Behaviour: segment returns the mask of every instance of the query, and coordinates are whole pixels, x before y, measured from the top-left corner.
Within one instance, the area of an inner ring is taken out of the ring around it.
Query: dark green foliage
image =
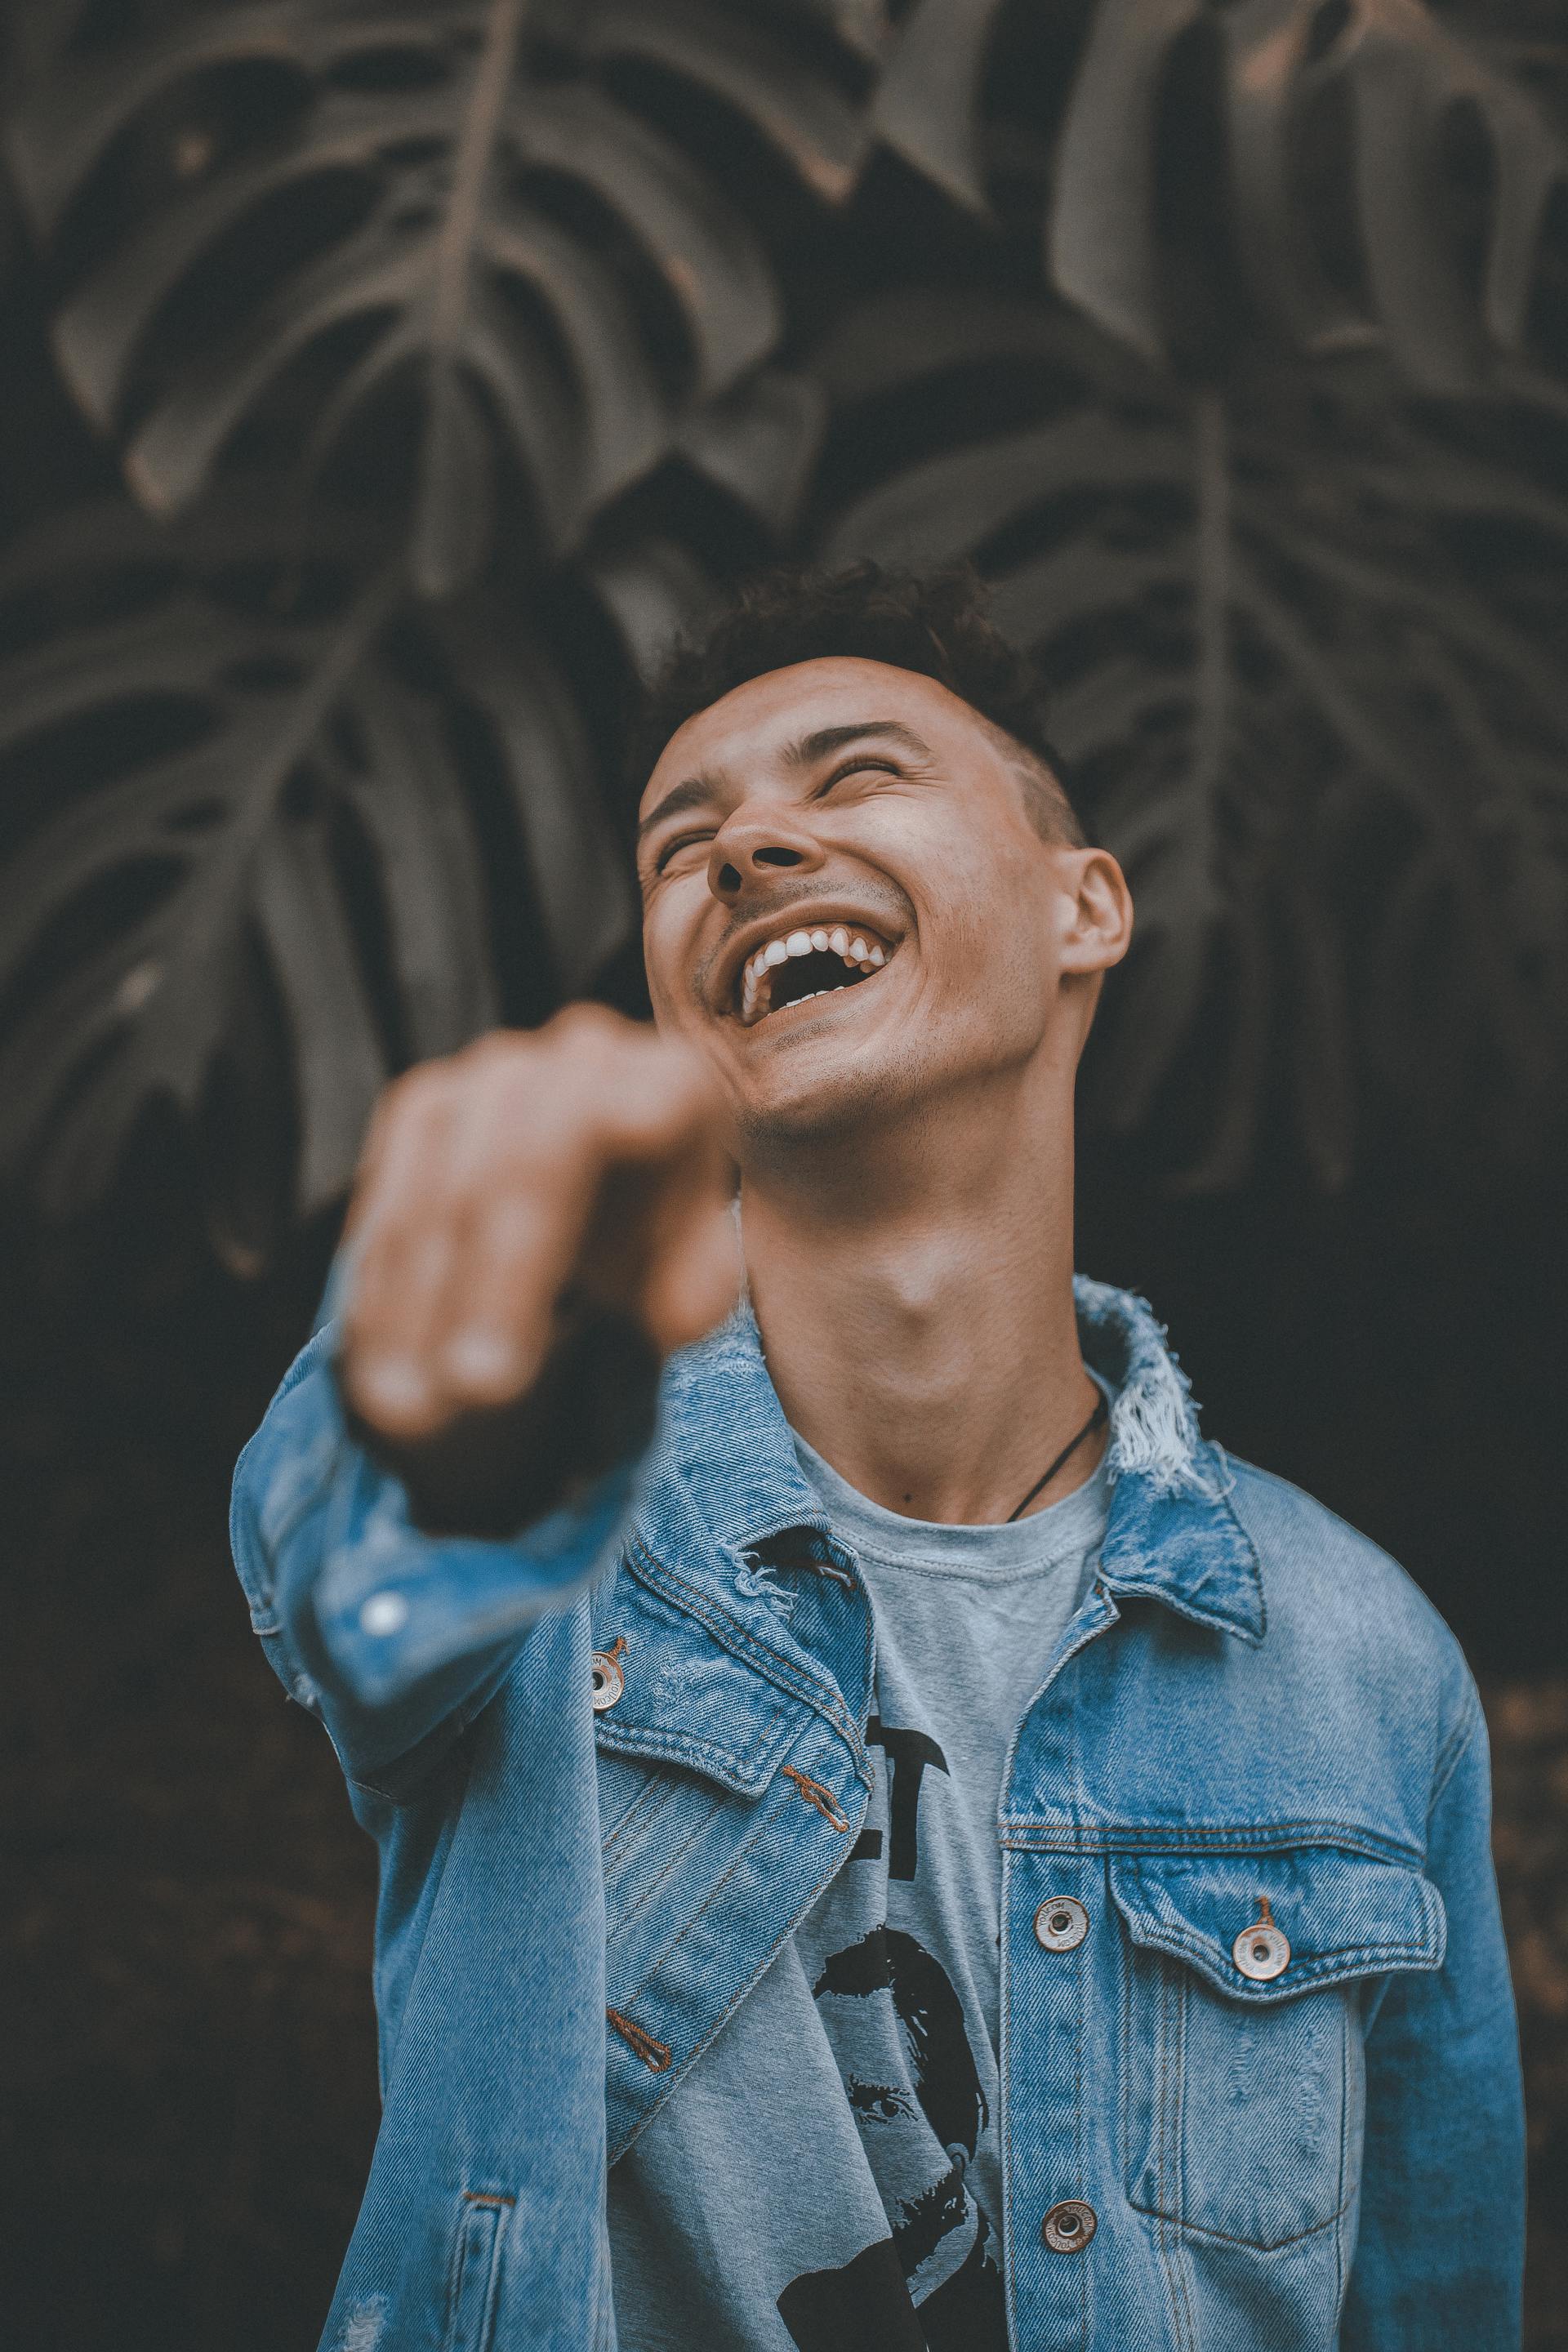
[[[1037,659],[1055,692],[1050,719],[1090,824],[1125,863],[1140,910],[1138,943],[1113,1000],[1114,1049],[1103,1069],[1102,1118],[1124,1135],[1155,1117],[1200,1189],[1232,1187],[1246,1178],[1272,1058],[1288,1034],[1300,1132],[1321,1182],[1337,1187],[1350,1171],[1359,1067],[1438,1136],[1468,1108],[1521,1150],[1561,1071],[1568,942],[1568,690],[1561,667],[1554,589],[1568,574],[1568,498],[1520,467],[1518,449],[1531,446],[1568,488],[1568,405],[1546,385],[1458,407],[1415,399],[1368,358],[1310,377],[1274,360],[1217,389],[1160,376],[1062,311],[920,292],[862,311],[818,356],[847,432],[918,390],[937,406],[944,385],[1006,370],[1018,422],[972,432],[956,395],[943,446],[866,487],[832,521],[829,551],[909,562],[960,551],[993,577],[996,617]],[[1162,1097],[1193,1036],[1205,1039],[1196,1118]]]
[[[62,389],[125,488],[65,513],[11,455],[12,507],[30,520],[0,562],[0,835],[10,865],[0,929],[0,1150],[55,1210],[98,1195],[150,1104],[172,1101],[200,1146],[215,1230],[235,1264],[257,1264],[291,1217],[342,1196],[373,1095],[391,1071],[626,971],[634,915],[619,835],[622,714],[637,677],[732,578],[777,555],[973,556],[1058,689],[1053,730],[1090,786],[1089,814],[1131,866],[1142,930],[1095,1071],[1096,1116],[1199,1188],[1240,1181],[1281,1087],[1317,1178],[1342,1183],[1369,1093],[1447,1148],[1515,1162],[1549,1150],[1565,1013],[1564,694],[1555,610],[1568,520],[1567,39],[1521,0],[1486,9],[1417,0],[144,0],[125,7],[28,0],[11,9],[10,297],[46,448]]]

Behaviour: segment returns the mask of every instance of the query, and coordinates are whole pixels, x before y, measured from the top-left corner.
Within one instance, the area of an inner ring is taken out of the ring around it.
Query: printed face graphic
[[[1005,2341],[1001,2278],[988,2219],[968,2192],[966,2176],[987,2116],[987,2103],[965,2030],[963,2007],[943,1967],[913,1936],[884,1925],[827,1959],[814,1985],[862,2136],[888,2131],[900,2138],[911,2166],[907,2194],[894,2196],[890,2240],[872,2245],[842,2270],[805,2273],[779,2297],[779,2311],[801,2352],[835,2352],[854,2343],[952,2348]],[[931,2178],[928,2139],[906,2128],[917,2110],[950,2160],[947,2170]],[[877,2169],[886,2196],[898,2171],[893,2151],[884,2147]]]
[[[778,2297],[779,2313],[800,2352],[857,2352],[872,2344],[891,2352],[969,2352],[1006,2343],[998,2242],[991,2220],[974,2195],[973,2163],[989,2119],[987,2096],[960,1995],[941,1958],[917,1936],[886,1916],[896,1889],[913,1888],[923,1852],[921,1815],[952,1784],[947,1759],[938,1741],[919,1727],[898,1727],[872,1716],[866,1738],[885,1758],[861,1837],[849,1859],[851,1903],[842,1918],[847,1927],[861,1904],[858,1931],[812,1962],[811,1990],[888,2218],[889,2232],[836,2268],[802,2272]]]

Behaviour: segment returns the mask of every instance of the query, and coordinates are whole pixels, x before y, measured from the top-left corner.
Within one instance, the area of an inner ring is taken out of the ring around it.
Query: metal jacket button
[[[1042,2227],[1043,2241],[1049,2249],[1065,2253],[1078,2253],[1087,2247],[1098,2226],[1096,2212],[1090,2204],[1079,2200],[1068,2200],[1057,2202],[1046,2214]]]
[[[592,1706],[595,1711],[603,1711],[614,1706],[625,1691],[626,1675],[617,1660],[626,1646],[624,1637],[617,1637],[608,1652],[594,1652],[591,1661],[592,1685]]]
[[[1034,1924],[1037,1939],[1047,1950],[1066,1951],[1075,1948],[1083,1941],[1089,1931],[1089,1916],[1084,1905],[1070,1896],[1048,1897],[1037,1910]]]
[[[1286,1969],[1291,1957],[1291,1948],[1284,1933],[1273,1923],[1269,1897],[1258,1896],[1258,1918],[1237,1936],[1233,1946],[1233,1958],[1237,1969],[1250,1980],[1266,1981],[1278,1978]]]

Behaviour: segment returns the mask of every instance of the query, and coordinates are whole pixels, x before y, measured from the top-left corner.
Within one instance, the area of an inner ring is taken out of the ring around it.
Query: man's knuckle
[[[379,1104],[374,1136],[382,1144],[420,1137],[441,1124],[448,1114],[451,1096],[450,1074],[446,1064],[433,1063],[418,1065],[391,1082]]]
[[[548,1026],[559,1034],[586,1037],[612,1037],[626,1026],[621,1018],[605,1006],[587,1000],[574,1000],[559,1009]]]
[[[533,1041],[526,1032],[509,1029],[492,1029],[473,1039],[456,1058],[469,1066],[486,1070],[496,1068],[507,1069],[528,1059],[534,1049]]]

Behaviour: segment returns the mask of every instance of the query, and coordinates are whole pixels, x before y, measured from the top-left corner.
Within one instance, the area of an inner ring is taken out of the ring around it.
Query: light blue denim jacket
[[[1015,1737],[1003,1792],[1002,2063],[1007,2308],[1014,2352],[1501,2351],[1519,2343],[1523,2138],[1515,2026],[1489,1849],[1487,1740],[1474,1686],[1452,1637],[1397,1566],[1312,1500],[1205,1444],[1152,1316],[1127,1293],[1078,1282],[1083,1352],[1112,1386],[1110,1516],[1097,1574]],[[652,1452],[511,1542],[428,1538],[411,1528],[403,1494],[344,1435],[323,1328],[294,1365],[237,1471],[232,1540],[257,1631],[289,1694],[325,1722],[382,1864],[374,1968],[384,2113],[368,2187],[323,2337],[326,2352],[611,2352],[615,2333],[604,2217],[605,2174],[742,2001],[852,1849],[873,1775],[864,1739],[874,1668],[869,1610],[854,1565],[800,1474],[748,1313],[668,1366]],[[1244,1973],[1237,1938],[1269,1913],[1289,1952],[1279,1974]],[[1036,1916],[1067,1895],[1088,1913],[1081,1943],[1048,1948]],[[592,1710],[590,1657],[618,1640],[626,1686],[613,1706]],[[1047,2242],[1043,2217],[1069,2199],[1093,2209],[1071,2252]],[[766,2121],[786,2163],[790,2116]]]

